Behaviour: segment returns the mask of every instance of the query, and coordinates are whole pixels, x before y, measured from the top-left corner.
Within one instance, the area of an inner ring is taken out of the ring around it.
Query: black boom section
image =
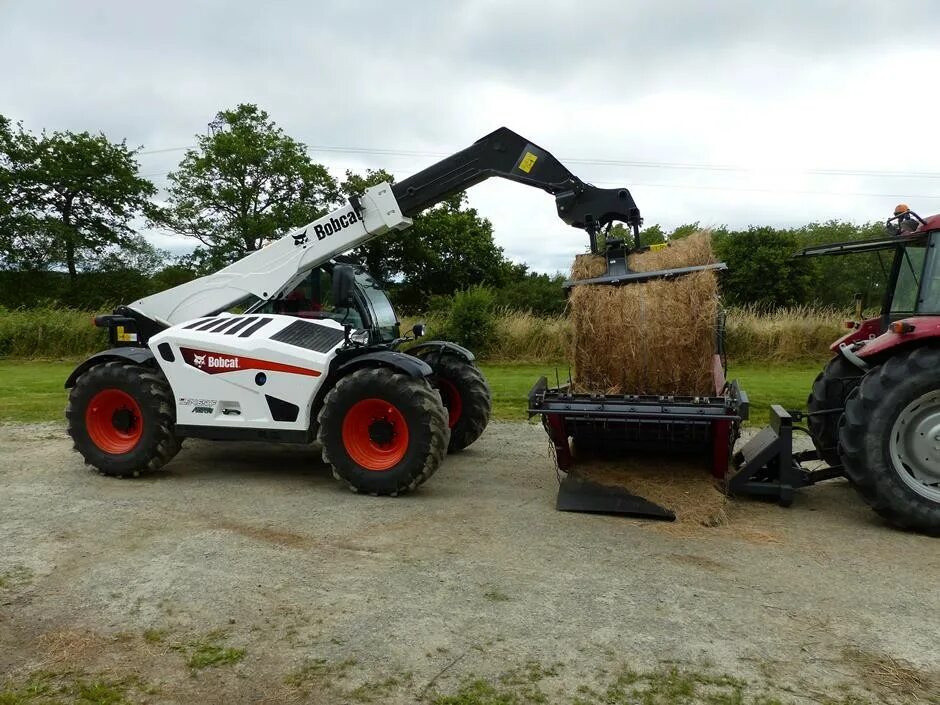
[[[616,221],[622,221],[638,228],[642,221],[636,205],[627,188],[601,189],[585,183],[575,176],[550,153],[504,127],[482,138],[469,147],[393,185],[393,192],[404,215],[411,217],[451,196],[494,175],[541,189],[555,196],[559,218],[568,224],[594,233],[602,227]]]
[[[324,353],[333,349],[345,339],[345,331],[332,328],[324,325],[297,320],[269,338],[276,341],[302,348]]]

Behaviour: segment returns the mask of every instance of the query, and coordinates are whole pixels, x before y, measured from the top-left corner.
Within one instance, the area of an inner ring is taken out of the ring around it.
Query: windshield
[[[357,270],[356,277],[358,286],[365,296],[373,314],[374,324],[379,335],[383,341],[389,341],[399,337],[399,322],[389,299],[381,285],[367,272],[363,270]]]
[[[903,248],[900,254],[901,259],[898,277],[891,303],[891,313],[914,313],[917,309],[917,301],[926,248],[922,245],[910,245]]]

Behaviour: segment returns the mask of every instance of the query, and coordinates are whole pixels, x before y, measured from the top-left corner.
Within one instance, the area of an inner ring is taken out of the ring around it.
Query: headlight
[[[350,334],[349,339],[353,342],[359,344],[365,345],[369,343],[369,338],[370,338],[368,330],[358,330]]]

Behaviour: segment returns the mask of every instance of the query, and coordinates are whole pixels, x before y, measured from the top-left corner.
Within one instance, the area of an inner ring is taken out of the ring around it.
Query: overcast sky
[[[292,136],[314,146],[363,148],[360,152],[315,151],[315,157],[339,176],[345,169],[386,168],[402,178],[504,124],[560,157],[580,178],[605,186],[628,186],[648,224],[796,224],[833,218],[866,221],[885,218],[901,199],[921,213],[940,211],[940,95],[935,87],[940,68],[940,3],[933,0],[653,1],[537,0],[281,2],[57,2],[0,0],[0,112],[33,128],[99,131],[151,151],[189,146],[218,110],[242,102],[257,102]],[[494,223],[496,239],[510,257],[543,271],[567,268],[574,253],[584,250],[586,236],[556,219],[552,198],[541,192],[495,178],[470,190],[470,203]],[[183,151],[161,151],[140,156],[142,173],[160,185]],[[154,242],[179,252],[191,243],[155,233]]]

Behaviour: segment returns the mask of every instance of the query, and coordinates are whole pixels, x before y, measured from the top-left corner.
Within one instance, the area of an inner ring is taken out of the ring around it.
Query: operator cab
[[[881,261],[886,281],[881,313],[875,320],[848,322],[858,331],[863,331],[867,337],[883,333],[892,322],[915,316],[940,315],[940,263],[935,245],[940,241],[940,214],[924,219],[901,203],[885,224],[885,238],[824,244],[805,248],[796,254],[797,257],[834,256],[852,254],[876,253]],[[861,298],[859,294],[856,317],[861,317]],[[852,334],[837,342],[848,342]],[[890,259],[882,257],[889,254]]]
[[[258,312],[283,314],[308,319],[330,319],[349,324],[356,330],[369,330],[371,344],[388,343],[400,337],[400,325],[393,307],[382,285],[360,264],[338,259],[310,271],[297,287],[286,295],[266,302],[258,308]],[[336,306],[332,299],[332,276],[334,265],[341,264],[352,264],[355,277],[355,286],[352,307]]]
[[[940,224],[936,215],[924,220],[904,204],[899,204],[895,209],[893,216],[886,221],[886,233],[895,240],[895,254],[890,274],[890,280],[883,308],[884,328],[893,321],[916,315],[940,315],[940,266],[935,245],[940,237]]]

